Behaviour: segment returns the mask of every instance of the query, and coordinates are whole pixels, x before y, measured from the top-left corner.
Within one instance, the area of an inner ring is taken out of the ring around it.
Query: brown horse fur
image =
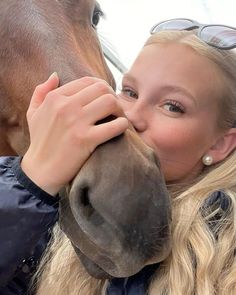
[[[39,0],[37,1],[23,1],[9,0],[0,2],[0,38],[1,42],[0,47],[0,114],[1,132],[0,155],[8,155],[23,154],[28,146],[29,142],[28,136],[28,132],[25,115],[32,93],[36,85],[46,80],[51,73],[55,71],[59,74],[61,84],[62,84],[80,77],[88,75],[96,76],[106,79],[114,88],[114,80],[103,58],[99,42],[95,30],[91,24],[91,20],[95,6],[95,2],[90,0],[52,1]]]
[[[148,264],[160,261],[168,255],[170,247],[170,201],[161,172],[153,151],[140,140],[131,128],[123,135],[97,148],[67,189],[67,193],[60,202],[60,225],[67,237],[61,232],[55,236],[56,246],[52,246],[50,258],[46,265],[42,283],[39,288],[39,294],[100,294],[104,285],[87,274],[79,261],[78,256],[89,273],[98,278],[119,277],[132,275]],[[23,155],[29,144],[29,136],[25,114],[35,86],[48,78],[51,73],[57,71],[61,84],[86,75],[97,76],[104,79],[114,87],[114,80],[105,62],[92,20],[98,8],[94,0],[1,0],[0,6],[0,155]],[[63,235],[62,240],[58,237]]]

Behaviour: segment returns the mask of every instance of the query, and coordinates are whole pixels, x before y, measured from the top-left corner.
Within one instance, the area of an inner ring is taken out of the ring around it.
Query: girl
[[[159,264],[146,267],[139,273],[130,278],[114,279],[104,283],[88,277],[81,267],[67,238],[55,239],[50,258],[39,283],[38,294],[54,293],[59,294],[136,294],[172,294],[176,295],[191,294],[236,294],[236,260],[235,256],[236,234],[236,191],[235,187],[236,171],[236,130],[235,126],[236,116],[236,55],[232,48],[236,46],[234,28],[223,26],[203,26],[189,19],[177,19],[160,23],[153,28],[152,35],[147,41],[131,68],[123,78],[121,93],[116,97],[109,87],[94,78],[85,79],[86,83],[76,90],[90,100],[106,93],[112,94],[117,104],[118,119],[121,107],[141,138],[155,151],[160,161],[167,186],[172,197],[172,249],[169,257]],[[68,173],[72,168],[68,166],[66,175],[59,175],[56,185],[47,174],[36,171],[34,161],[42,164],[36,142],[41,142],[43,135],[35,127],[37,116],[44,109],[37,106],[44,105],[44,99],[49,90],[60,95],[60,90],[51,90],[57,86],[53,78],[41,86],[42,92],[35,94],[33,100],[37,101],[36,108],[32,102],[28,114],[28,121],[31,134],[31,146],[22,161],[21,167],[29,179],[51,194],[55,194],[74,175]],[[118,127],[110,137],[123,132],[127,127],[126,118],[116,121]],[[101,133],[100,141],[95,141],[89,151],[93,150],[95,146],[104,140],[105,128]],[[85,156],[77,162],[78,168],[90,153],[85,152]],[[63,153],[56,155],[63,160]],[[5,165],[5,172],[12,167]],[[46,208],[53,208],[48,203]],[[50,145],[45,141],[45,147]]]

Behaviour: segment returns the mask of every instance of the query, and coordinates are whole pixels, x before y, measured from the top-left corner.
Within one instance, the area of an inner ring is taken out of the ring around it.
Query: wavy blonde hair
[[[202,173],[191,186],[185,188],[184,192],[178,194],[175,192],[172,199],[172,250],[170,256],[163,262],[153,278],[149,290],[149,295],[203,295],[211,295],[215,294],[220,295],[231,295],[236,294],[236,172],[236,151],[234,150],[226,159],[217,165],[213,165]],[[218,121],[219,128],[224,129],[231,128],[236,119],[236,52],[219,50],[209,46],[198,38],[193,31],[189,32],[185,31],[171,32],[163,31],[152,36],[148,39],[145,45],[175,42],[185,44],[201,55],[206,57],[215,63],[221,71],[225,87],[224,90],[224,96],[220,98],[220,117]],[[206,205],[210,195],[214,192],[219,190],[223,191],[227,196],[228,202],[228,206],[227,210],[223,210],[220,205],[212,207]]]
[[[235,295],[236,291],[236,189],[236,150],[223,161],[205,170],[194,183],[184,188],[180,194],[171,187],[172,201],[172,237],[173,243],[171,252],[168,258],[163,261],[153,277],[147,294],[154,295]],[[46,254],[36,275],[38,279],[38,288],[37,294],[42,295],[53,293],[59,295],[69,294],[74,295],[92,295],[105,294],[106,282],[91,278],[82,267],[69,241],[60,230],[55,230],[54,241],[50,249]],[[220,128],[226,129],[231,127],[236,118],[236,54],[232,51],[220,51],[209,46],[200,40],[193,31],[189,32],[182,31],[180,32],[160,32],[150,37],[145,45],[175,42],[186,44],[201,55],[205,56],[217,64],[222,73],[222,78],[225,84],[224,96],[220,101],[221,116],[218,122]],[[228,207],[225,211],[219,206],[206,206],[207,200],[212,193],[219,190],[224,191],[228,198]]]

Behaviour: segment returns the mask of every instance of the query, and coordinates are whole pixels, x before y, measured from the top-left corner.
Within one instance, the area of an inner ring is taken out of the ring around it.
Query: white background
[[[236,0],[151,0],[98,0],[98,1],[106,15],[105,19],[101,21],[98,27],[98,32],[100,33],[113,44],[113,47],[124,64],[129,67],[140,50],[144,42],[149,35],[150,28],[156,23],[170,18],[181,17],[191,18],[196,20],[201,23],[218,23],[230,25],[236,27]]]

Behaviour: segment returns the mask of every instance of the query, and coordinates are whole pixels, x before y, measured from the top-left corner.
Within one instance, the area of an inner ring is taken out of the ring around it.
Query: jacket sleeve
[[[58,197],[53,197],[48,194],[35,185],[24,173],[21,169],[19,157],[0,157],[0,286],[4,285],[11,279],[18,267],[24,260],[29,258],[32,254],[39,240],[55,223],[58,217]]]

